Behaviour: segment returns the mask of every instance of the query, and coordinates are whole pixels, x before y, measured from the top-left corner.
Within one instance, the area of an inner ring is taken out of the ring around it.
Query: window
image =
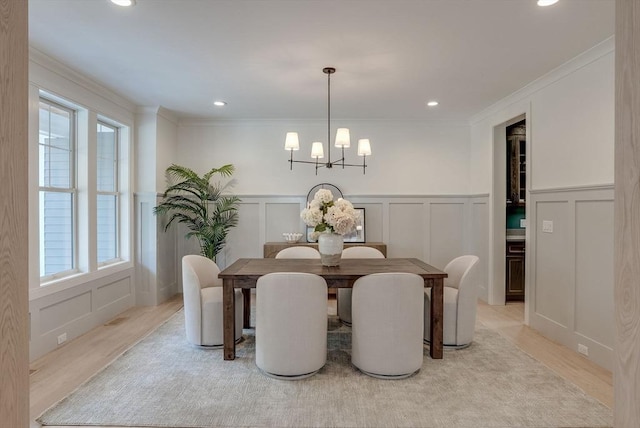
[[[131,247],[131,207],[129,159],[130,146],[129,142],[130,128],[116,120],[99,114],[94,110],[42,90],[39,97],[38,162],[38,224],[40,283],[46,285],[69,280],[78,284],[84,274],[90,275],[102,268],[119,270],[128,268],[125,262],[130,261]]]
[[[75,178],[75,111],[45,99],[41,99],[39,109],[39,206],[40,276],[51,278],[62,273],[67,273],[74,270],[76,266],[75,242],[76,232],[76,219],[75,211],[77,192]]]
[[[119,137],[118,128],[98,120],[97,129],[97,261],[99,265],[115,260],[119,257],[118,247],[119,243],[118,224],[119,201],[118,184],[118,145]]]

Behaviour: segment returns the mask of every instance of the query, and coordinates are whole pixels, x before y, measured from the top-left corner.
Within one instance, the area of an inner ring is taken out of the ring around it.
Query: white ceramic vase
[[[341,235],[333,233],[321,233],[318,238],[318,249],[321,255],[321,263],[325,266],[338,266],[340,263],[344,243]]]

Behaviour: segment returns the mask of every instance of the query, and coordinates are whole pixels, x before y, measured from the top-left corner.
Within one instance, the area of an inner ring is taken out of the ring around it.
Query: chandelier
[[[315,165],[316,174],[317,176],[318,169],[324,167],[331,170],[334,166],[349,167],[361,167],[363,170],[363,174],[366,174],[366,156],[371,155],[371,148],[369,139],[359,139],[358,144],[357,155],[363,157],[363,164],[351,164],[345,163],[345,158],[344,154],[345,148],[350,148],[350,136],[348,128],[338,128],[336,131],[335,146],[341,149],[342,155],[341,159],[332,161],[330,140],[331,132],[331,118],[330,120],[331,106],[330,83],[331,74],[335,73],[336,69],[332,67],[327,67],[323,69],[323,73],[327,74],[327,151],[327,160],[321,162],[320,159],[324,159],[324,150],[322,142],[313,142],[311,149],[311,156],[315,161],[293,160],[293,152],[299,150],[299,140],[297,132],[287,132],[285,139],[285,150],[290,150],[290,157],[289,161],[291,171],[293,167],[293,163],[303,163]]]

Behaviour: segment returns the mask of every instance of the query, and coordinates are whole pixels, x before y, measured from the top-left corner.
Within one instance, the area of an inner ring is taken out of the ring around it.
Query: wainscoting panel
[[[458,256],[465,253],[464,237],[465,225],[465,203],[430,203],[430,234],[429,245],[430,263],[435,266],[443,269],[449,261]]]
[[[135,299],[133,287],[134,281],[134,268],[130,267],[85,282],[78,286],[72,287],[59,292],[30,300],[29,305],[29,311],[31,318],[30,345],[29,349],[31,361],[58,347],[58,336],[66,334],[67,342],[85,333],[97,326],[115,317],[120,313],[134,305]]]
[[[62,326],[86,316],[92,312],[91,292],[84,293],[40,309],[39,320],[40,320],[39,331],[43,333],[47,333],[58,327]]]
[[[536,206],[536,228],[537,250],[535,256],[537,261],[535,274],[537,282],[536,287],[535,312],[564,327],[568,327],[571,316],[570,298],[572,293],[571,263],[566,263],[571,256],[569,252],[569,239],[572,234],[567,220],[569,203],[561,201],[552,202],[538,202]],[[553,222],[553,233],[543,232],[542,222]]]
[[[300,213],[302,208],[300,203],[272,203],[270,202],[265,204],[265,209],[266,215],[265,219],[267,227],[266,230],[266,242],[283,241],[282,233],[293,232],[298,232],[301,228],[301,222]]]
[[[260,236],[261,222],[260,209],[261,205],[258,203],[243,203],[240,204],[238,212],[238,227],[232,229],[228,236],[229,245],[225,248],[225,258],[229,260],[236,260],[243,257],[262,257],[261,241]],[[277,242],[283,239],[281,234]],[[298,231],[296,229],[291,231]]]
[[[359,203],[352,201],[356,208],[365,208],[365,240],[372,242],[383,242],[383,203]]]
[[[614,313],[613,302],[613,185],[578,188],[541,190],[531,192],[531,217],[528,222],[532,228],[530,247],[533,255],[530,259],[531,269],[528,273],[530,286],[529,297],[533,303],[530,307],[530,326],[550,338],[576,351],[581,344],[588,348],[588,358],[610,371],[613,366]],[[544,220],[553,222],[553,233],[543,232]]]
[[[96,311],[102,310],[108,306],[118,302],[131,296],[132,290],[132,286],[130,278],[128,277],[104,285],[97,288],[95,293],[94,306]]]
[[[155,286],[157,290],[156,300],[156,304],[166,301],[177,292],[177,271],[175,262],[177,253],[176,228],[172,228],[165,232],[163,222],[154,215],[149,221],[155,223],[156,227],[157,245],[155,249],[155,259],[157,264],[156,269],[157,273],[155,277],[156,282]]]
[[[614,343],[614,310],[613,295],[610,285],[614,276],[613,267],[613,207],[613,201],[576,201],[576,295],[575,332],[613,349]],[[593,308],[599,308],[598,315],[594,316]]]
[[[178,290],[178,255],[181,243],[177,239],[177,234],[187,229],[175,222],[171,227],[166,233],[164,229],[167,219],[163,217],[159,217],[154,214],[154,207],[158,204],[160,199],[159,195],[153,192],[135,193],[136,241],[136,283],[135,287],[136,305],[157,305],[174,295]]]
[[[141,304],[145,299],[146,295],[151,292],[152,277],[151,266],[155,264],[155,253],[154,249],[156,244],[155,229],[155,222],[148,221],[153,218],[152,210],[155,200],[155,196],[150,200],[144,200],[140,197],[136,195],[138,203],[136,204],[137,212],[137,241],[136,256],[137,278],[136,291],[138,296],[138,300]]]
[[[471,198],[470,204],[471,220],[469,241],[469,245],[467,253],[477,255],[480,259],[478,264],[477,273],[479,292],[479,298],[487,302],[488,300],[488,267],[489,245],[489,213],[488,196]]]
[[[425,244],[426,221],[425,220],[425,207],[423,203],[394,203],[389,204],[389,236],[388,249],[387,253],[388,257],[415,257],[421,259],[426,259],[424,252]]]

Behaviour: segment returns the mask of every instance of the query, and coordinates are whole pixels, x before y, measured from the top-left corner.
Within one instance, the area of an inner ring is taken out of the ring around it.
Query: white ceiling
[[[181,117],[228,119],[253,118],[278,119],[303,119],[326,118],[326,77],[321,68],[332,65],[337,71],[332,78],[332,117],[364,119],[464,120],[614,34],[614,0],[562,0],[552,7],[538,7],[535,0],[137,0],[134,8],[117,7],[108,0],[29,0],[30,38],[31,45],[140,105],[165,107]],[[214,98],[229,102],[225,108],[212,107]],[[426,108],[425,102],[436,98],[441,104],[436,108]]]

